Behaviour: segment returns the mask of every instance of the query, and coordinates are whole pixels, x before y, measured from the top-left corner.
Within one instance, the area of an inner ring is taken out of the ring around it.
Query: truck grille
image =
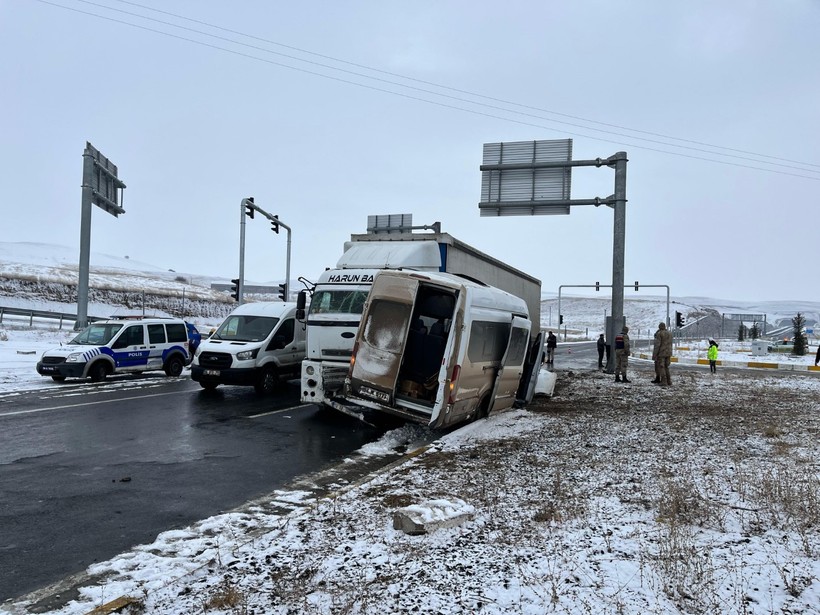
[[[232,363],[232,355],[228,353],[210,352],[206,351],[201,353],[198,360],[201,367],[209,369],[220,369],[229,368]]]

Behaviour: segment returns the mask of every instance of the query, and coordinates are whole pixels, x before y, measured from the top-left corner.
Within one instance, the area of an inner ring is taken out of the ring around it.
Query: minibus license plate
[[[359,391],[362,395],[372,398],[385,403],[389,403],[390,400],[390,396],[387,392],[379,391],[369,387],[361,387]]]

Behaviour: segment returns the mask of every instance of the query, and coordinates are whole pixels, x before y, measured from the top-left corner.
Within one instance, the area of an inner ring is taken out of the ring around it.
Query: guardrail
[[[38,310],[0,306],[0,324],[2,324],[4,315],[28,317],[29,321],[29,326],[33,326],[33,322],[35,318],[50,319],[59,321],[59,327],[61,330],[64,320],[72,323],[77,320],[77,314],[54,312],[52,311]],[[88,322],[103,320],[106,318],[88,316]]]

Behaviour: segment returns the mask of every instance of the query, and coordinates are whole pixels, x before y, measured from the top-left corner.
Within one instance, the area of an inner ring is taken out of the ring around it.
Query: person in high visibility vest
[[[707,353],[707,357],[709,361],[710,371],[712,373],[716,373],[716,363],[718,356],[718,345],[715,341],[710,339],[709,342],[709,347]]]

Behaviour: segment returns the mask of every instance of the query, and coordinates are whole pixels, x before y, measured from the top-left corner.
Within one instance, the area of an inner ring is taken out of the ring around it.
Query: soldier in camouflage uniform
[[[630,342],[628,334],[629,328],[624,326],[621,334],[616,336],[615,341],[616,357],[615,378],[615,382],[621,382],[630,383],[627,377],[627,371],[628,359],[630,352]]]

